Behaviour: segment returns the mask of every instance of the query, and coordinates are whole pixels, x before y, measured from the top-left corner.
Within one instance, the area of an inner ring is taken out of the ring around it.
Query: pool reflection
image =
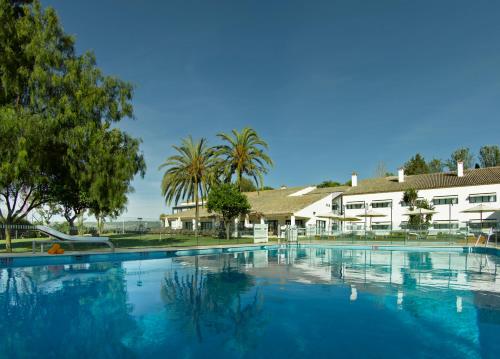
[[[395,252],[292,247],[288,249],[179,257],[166,259],[6,269],[0,271],[0,304],[4,314],[0,326],[0,346],[4,349],[0,357],[91,357],[98,358],[136,357],[202,357],[216,353],[218,357],[277,357],[330,356],[333,352],[342,357],[433,357],[491,357],[500,349],[497,338],[500,327],[500,282],[497,257],[483,254],[436,252]]]

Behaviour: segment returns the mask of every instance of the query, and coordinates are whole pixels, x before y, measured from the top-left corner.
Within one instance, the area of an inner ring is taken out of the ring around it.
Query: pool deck
[[[152,247],[116,248],[114,252],[106,248],[83,251],[67,251],[63,254],[58,255],[36,252],[0,253],[0,258],[53,257],[79,255],[108,254],[113,253],[163,252],[174,252],[186,250],[220,249],[258,247],[266,246],[291,245],[296,245],[296,243],[290,243],[273,241],[266,243],[225,244],[220,244],[200,246],[189,246],[169,247],[171,246]],[[410,249],[416,248],[434,250],[438,249],[443,250],[454,250],[468,248],[474,248],[473,244],[472,243],[466,244],[442,242],[406,242],[374,241],[359,242],[345,241],[315,240],[298,242],[301,245],[320,245],[342,249],[356,248],[363,249],[373,249],[371,250],[396,248],[401,249],[405,248]],[[480,246],[475,247],[476,248],[490,248],[500,250],[500,245],[489,244],[488,247]]]

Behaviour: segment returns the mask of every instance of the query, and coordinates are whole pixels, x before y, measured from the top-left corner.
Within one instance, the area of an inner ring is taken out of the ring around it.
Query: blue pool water
[[[138,254],[131,260],[117,256],[60,257],[47,264],[38,260],[26,268],[4,260],[0,269],[0,358],[289,358],[497,358],[500,351],[500,261],[498,256],[485,253],[363,250],[326,248],[310,246],[305,248],[274,249],[239,252],[208,251],[201,255],[194,252]]]

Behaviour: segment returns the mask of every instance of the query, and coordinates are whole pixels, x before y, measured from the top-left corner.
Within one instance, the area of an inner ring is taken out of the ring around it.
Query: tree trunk
[[[238,183],[238,188],[241,193],[241,186],[242,176],[242,172],[240,171],[238,171],[238,176],[237,174],[238,180],[237,179]]]
[[[70,218],[68,219],[67,219],[69,226],[69,233],[70,235],[74,235],[78,233],[77,232],[75,229],[74,222],[75,218]]]
[[[102,220],[100,216],[98,216],[100,215],[96,216],[97,222],[97,233],[99,237],[101,234],[101,220]]]
[[[65,210],[64,216],[69,226],[69,233],[70,235],[74,235],[78,233],[75,230],[74,222],[78,215],[77,211],[74,211],[74,215],[72,217],[71,212],[71,210]]]
[[[5,240],[6,252],[11,253],[12,251],[11,237],[10,230],[7,224],[5,224]]]
[[[230,222],[231,224],[230,220],[224,221],[225,222],[226,232],[226,239],[229,240],[230,240]]]
[[[194,193],[195,207],[195,220],[194,227],[195,237],[198,237],[198,230],[199,212],[199,208],[198,201],[199,203],[198,192],[198,185],[199,184],[195,183]]]

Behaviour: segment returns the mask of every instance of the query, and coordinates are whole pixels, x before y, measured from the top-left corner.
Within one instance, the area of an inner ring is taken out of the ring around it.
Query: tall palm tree
[[[195,204],[195,236],[198,237],[199,209],[200,198],[204,198],[213,179],[213,169],[216,161],[214,156],[213,149],[207,146],[207,140],[204,138],[194,142],[191,136],[183,140],[180,146],[172,146],[178,153],[171,156],[159,167],[160,170],[166,167],[161,186],[162,193],[168,205],[173,202],[176,204],[181,200],[191,199]]]
[[[268,167],[274,166],[272,160],[265,152],[268,148],[267,143],[259,137],[255,130],[250,128],[245,128],[240,132],[234,129],[231,134],[221,133],[216,135],[226,143],[215,147],[216,153],[221,159],[224,166],[224,173],[227,180],[231,179],[233,175],[236,175],[236,184],[241,189],[242,181],[244,174],[254,180],[258,188],[261,188],[263,184],[263,175],[268,172]]]

